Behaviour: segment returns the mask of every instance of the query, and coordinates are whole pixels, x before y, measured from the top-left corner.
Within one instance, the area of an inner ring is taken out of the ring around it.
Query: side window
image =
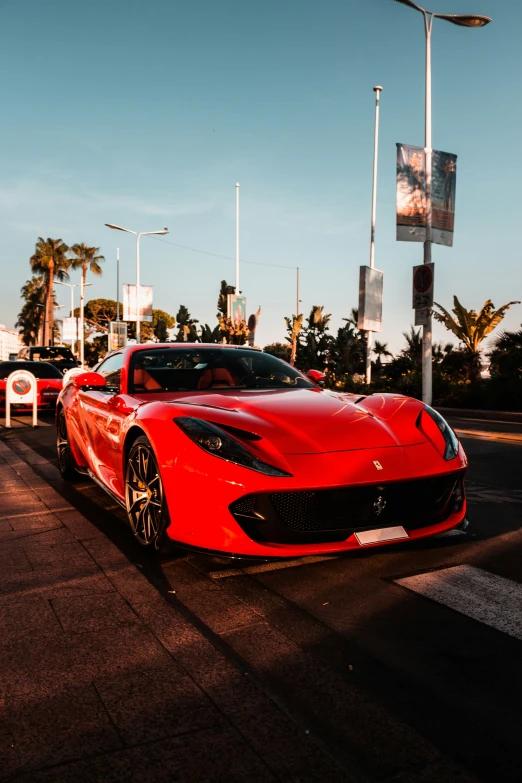
[[[123,353],[118,353],[109,357],[99,365],[96,371],[106,378],[107,390],[117,394],[120,389],[120,380],[123,363]]]

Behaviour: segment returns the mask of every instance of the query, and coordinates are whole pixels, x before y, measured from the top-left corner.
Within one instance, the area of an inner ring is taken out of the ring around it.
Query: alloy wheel
[[[156,460],[150,446],[144,443],[138,443],[132,447],[128,457],[125,492],[127,513],[132,530],[138,542],[144,546],[153,546],[158,549],[164,530],[164,500],[163,487]]]

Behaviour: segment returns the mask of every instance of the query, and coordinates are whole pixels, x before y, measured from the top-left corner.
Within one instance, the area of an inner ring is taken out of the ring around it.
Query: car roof
[[[148,343],[137,345],[126,346],[123,350],[127,353],[133,353],[137,351],[166,348],[187,349],[210,350],[218,348],[220,349],[235,350],[240,349],[261,352],[261,349],[246,345],[234,345],[218,343],[199,343],[177,342],[171,342],[167,343]]]

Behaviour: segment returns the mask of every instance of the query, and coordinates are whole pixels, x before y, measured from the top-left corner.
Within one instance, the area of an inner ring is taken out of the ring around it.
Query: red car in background
[[[94,371],[78,375],[62,391],[57,404],[57,443],[60,471],[65,478],[73,479],[78,472],[88,474],[126,509],[131,530],[140,544],[158,551],[171,541],[188,547],[254,557],[293,556],[335,552],[431,536],[465,523],[466,507],[463,478],[467,465],[466,456],[452,429],[437,412],[417,400],[394,394],[342,395],[321,388],[286,362],[254,349],[236,346],[174,343],[130,346],[107,357]]]
[[[63,375],[56,367],[51,364],[46,362],[26,361],[4,361],[0,362],[0,406],[5,407],[6,384],[8,376],[13,372],[17,370],[23,370],[31,373],[37,378],[37,404],[38,408],[53,408],[56,404],[57,399],[63,386]],[[20,404],[16,407],[23,408],[32,408],[32,404],[27,406]]]

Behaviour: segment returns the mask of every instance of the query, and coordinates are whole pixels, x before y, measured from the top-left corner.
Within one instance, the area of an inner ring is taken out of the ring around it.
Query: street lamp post
[[[239,192],[240,184],[236,183],[236,246],[235,259],[236,270],[235,292],[237,296],[239,293]]]
[[[375,93],[375,111],[374,144],[373,174],[372,191],[371,230],[370,255],[370,268],[374,268],[375,250],[376,203],[377,185],[378,147],[379,121],[379,102],[381,86],[375,86],[373,89]],[[365,372],[367,385],[371,383],[371,362],[372,340],[372,333],[369,329],[366,336],[367,337],[366,356],[366,370]]]
[[[432,182],[432,110],[431,87],[431,37],[433,18],[439,18],[463,27],[483,27],[490,22],[492,18],[482,15],[438,14],[423,8],[411,0],[394,0],[418,11],[423,14],[424,21],[426,45],[425,68],[425,176],[426,210],[426,231],[424,245],[424,264],[431,264],[431,251],[432,239],[431,235],[432,217],[431,188]],[[432,316],[429,310],[427,317],[427,322],[423,327],[422,380],[422,393],[423,401],[427,404],[431,404],[432,400]]]
[[[72,319],[74,316],[74,299],[73,295],[74,293],[73,289],[76,287],[80,287],[81,298],[80,315],[80,329],[77,329],[77,340],[78,338],[78,330],[80,333],[80,359],[82,366],[84,362],[84,326],[83,317],[84,295],[83,276],[79,284],[70,284],[59,281],[55,281],[56,284],[69,287],[71,291],[71,309],[70,313]],[[72,345],[73,354],[76,348]],[[86,287],[92,284],[85,284]]]
[[[136,236],[136,343],[140,345],[140,262],[140,258],[139,254],[140,248],[140,239],[142,235],[164,235],[168,234],[168,228],[165,226],[163,230],[144,232],[138,232],[113,224],[104,224],[109,228],[130,233]]]

